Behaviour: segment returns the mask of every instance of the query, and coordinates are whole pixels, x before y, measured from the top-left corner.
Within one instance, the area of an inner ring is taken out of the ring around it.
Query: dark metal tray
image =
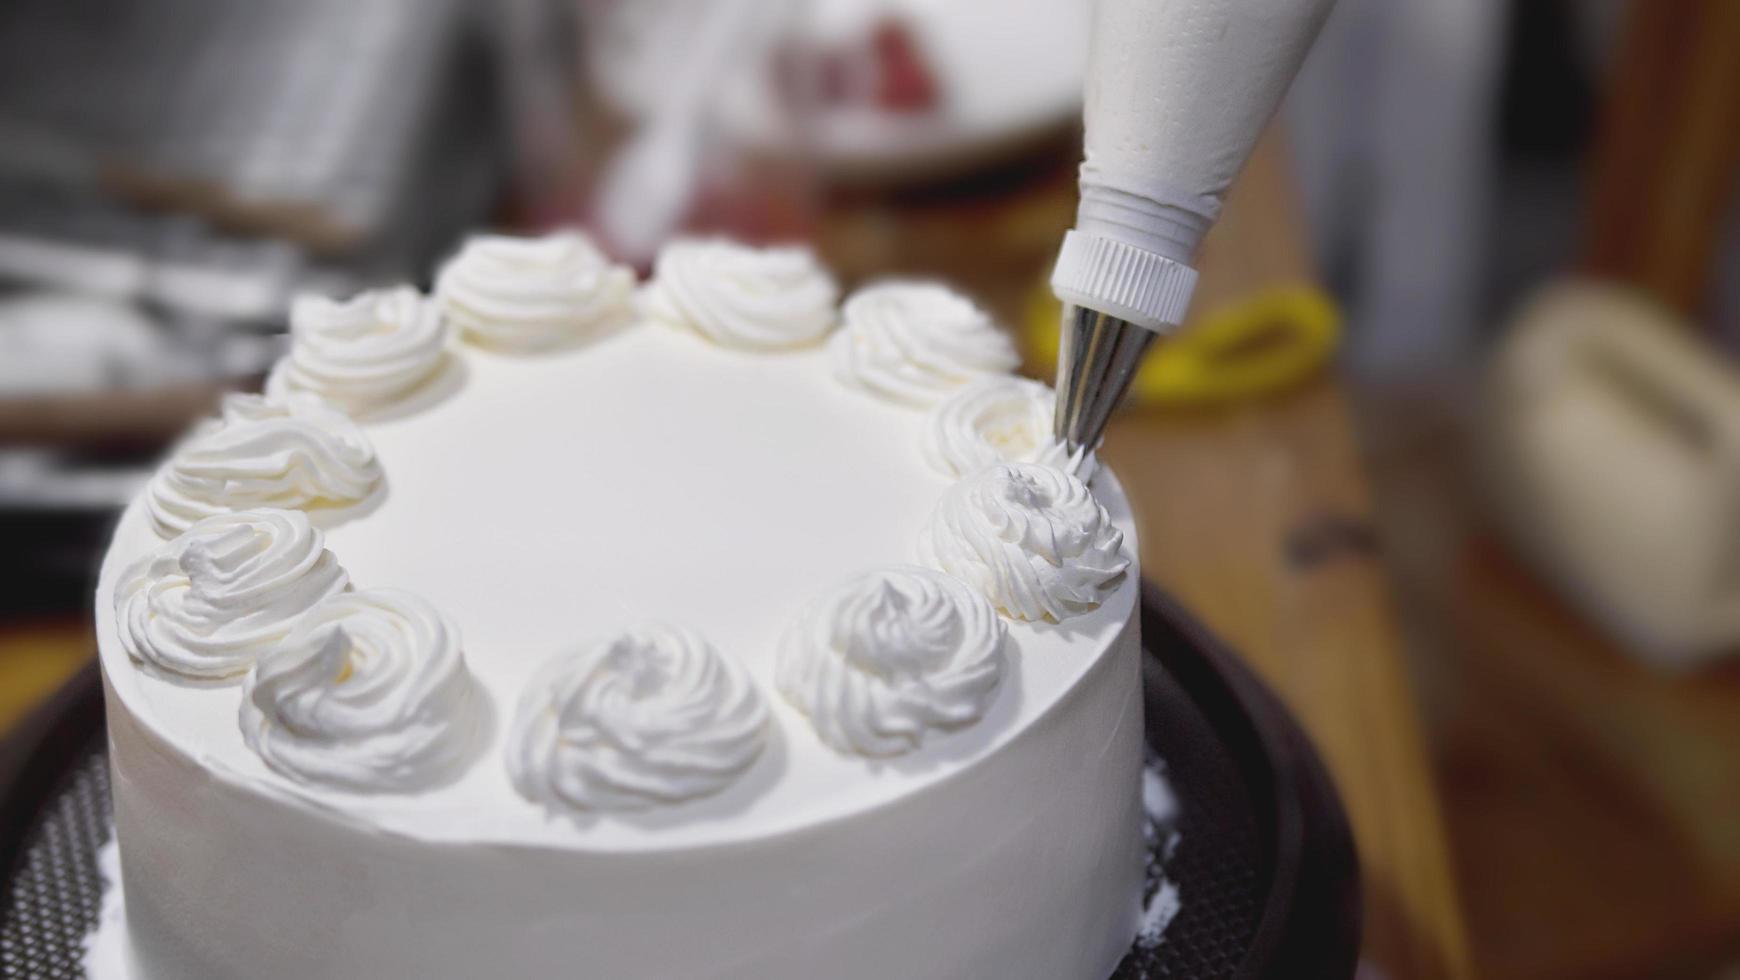
[[[1249,980],[1353,977],[1359,942],[1359,875],[1348,824],[1325,770],[1295,722],[1247,668],[1158,590],[1144,584],[1142,618],[1148,743],[1177,799],[1177,812],[1168,825],[1156,827],[1148,886],[1150,895],[1163,877],[1177,885],[1183,903],[1157,946],[1136,945],[1112,980]],[[0,747],[0,870],[7,872],[0,900],[0,978],[81,978],[81,943],[97,919],[102,889],[95,854],[111,833],[100,680],[93,662]],[[1175,831],[1178,844],[1163,855]]]

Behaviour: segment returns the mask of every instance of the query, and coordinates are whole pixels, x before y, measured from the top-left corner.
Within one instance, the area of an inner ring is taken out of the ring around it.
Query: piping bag
[[[1147,349],[1181,324],[1196,284],[1195,256],[1202,239],[1218,217],[1224,196],[1297,72],[1334,0],[1097,0],[1084,102],[1085,156],[1079,175],[1080,199],[1075,226],[1065,236],[1050,283],[1063,306],[1054,435],[1077,459],[1097,448],[1112,413],[1127,390]]]

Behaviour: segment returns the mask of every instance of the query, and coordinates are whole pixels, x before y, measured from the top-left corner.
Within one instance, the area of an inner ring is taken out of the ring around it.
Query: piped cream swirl
[[[153,476],[146,489],[146,504],[158,533],[166,537],[180,533],[199,520],[216,514],[261,507],[294,509],[316,512],[357,504],[375,492],[383,477],[371,442],[348,416],[318,397],[304,394],[276,398],[234,393],[224,399],[220,416],[197,425]]]
[[[843,326],[828,343],[835,375],[844,382],[898,402],[926,406],[937,403],[968,383],[1014,370],[1021,362],[1010,337],[996,326],[989,315],[965,297],[938,283],[895,281],[868,286],[849,296],[842,309]]]
[[[290,311],[291,349],[274,368],[267,382],[267,393],[278,396],[300,391],[317,394],[356,415],[398,400],[432,376],[444,364],[450,330],[438,306],[409,286],[365,292],[343,301],[313,295],[298,297]]]
[[[368,792],[401,792],[422,789],[446,781],[470,758],[482,735],[482,694],[466,669],[457,630],[424,600],[403,591],[378,589],[336,594],[313,608],[299,621],[279,651],[258,661],[245,679],[239,721],[244,740],[271,768],[298,781]]]
[[[1122,534],[1081,480],[1056,468],[1032,463],[994,463],[957,482],[944,496],[919,542],[923,561],[971,584],[1007,615],[1017,619],[1061,621],[1093,610],[1112,592],[1130,562],[1121,554]]]
[[[246,672],[258,658],[276,650],[299,616],[323,600],[348,588],[348,576],[304,514],[295,511],[260,509],[217,515],[200,521],[125,572],[116,595],[116,615],[122,645],[133,659],[181,676],[206,680],[228,679]]]
[[[673,241],[662,249],[656,261],[655,275],[638,300],[642,312],[652,319],[692,329],[716,343],[731,347],[769,349],[803,346],[817,341],[835,325],[838,289],[833,279],[806,247],[757,248],[719,239]]]
[[[449,320],[474,342],[506,350],[533,351],[571,343],[624,320],[629,313],[635,277],[630,267],[613,263],[582,233],[567,230],[538,238],[480,235],[470,238],[455,257],[448,261],[437,274],[434,296]]]
[[[767,707],[747,673],[692,631],[654,624],[596,640],[551,660],[535,676],[521,698],[507,748],[507,766],[519,793],[550,808],[595,811],[637,810],[714,794],[739,777],[761,754],[769,739]]]
[[[1006,627],[989,602],[958,580],[930,569],[902,567],[873,571],[852,580],[809,605],[783,637],[776,662],[776,680],[781,693],[810,720],[821,739],[840,752],[888,757],[917,749],[929,731],[958,729],[980,720],[994,699],[1003,672]]]
[[[957,392],[931,411],[924,431],[922,448],[927,461],[942,474],[955,479],[973,472],[999,461],[1035,462],[1073,471],[1085,481],[1091,478],[1095,463],[1093,454],[1087,454],[1081,463],[1072,469],[1070,456],[1053,436],[1056,395],[1048,385],[1025,378],[1006,376],[979,381]]]

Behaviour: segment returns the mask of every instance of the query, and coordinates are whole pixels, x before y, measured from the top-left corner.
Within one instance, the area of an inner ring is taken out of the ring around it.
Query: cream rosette
[[[220,416],[198,425],[157,471],[146,488],[145,503],[160,536],[177,535],[197,521],[216,514],[260,507],[320,511],[354,505],[372,495],[383,476],[372,444],[353,420],[324,400],[312,395],[292,395],[278,398],[233,393],[224,399]]]
[[[899,567],[867,572],[809,605],[782,638],[776,665],[777,686],[788,701],[809,718],[819,737],[839,752],[869,756],[891,756],[912,751],[932,732],[958,730],[981,719],[996,696],[1004,667],[1005,625],[989,602],[952,577],[924,568]]]
[[[301,615],[328,597],[348,589],[348,576],[304,514],[293,511],[262,509],[217,515],[200,521],[128,570],[116,593],[116,617],[122,645],[133,659],[176,675],[203,680],[223,680],[244,674],[258,658],[277,650]]]
[[[806,247],[757,248],[723,240],[678,240],[665,246],[656,260],[655,276],[639,297],[640,310],[649,318],[693,330],[723,346],[756,349],[776,349],[809,345],[822,337],[836,324],[838,289],[833,279]]]
[[[896,281],[870,285],[854,293],[842,306],[842,327],[828,342],[835,375],[845,383],[901,403],[922,406],[932,406],[970,383],[1014,370],[1021,363],[1011,338],[994,323],[990,316],[969,299],[937,283]]]
[[[291,349],[272,370],[267,383],[267,393],[277,397],[298,392],[317,394],[353,414],[362,414],[402,399],[440,370],[447,356],[450,329],[437,305],[409,286],[365,292],[343,301],[312,295],[297,298],[290,311]]]
[[[745,671],[692,631],[655,624],[599,639],[552,659],[536,675],[520,700],[508,743],[507,765],[513,782],[523,796],[556,810],[605,811],[640,810],[715,794],[736,780],[762,753],[769,740],[767,705]]]
[[[1053,390],[1045,384],[1021,377],[1003,376],[975,382],[932,409],[925,427],[921,449],[931,466],[949,478],[959,478],[998,461],[1034,462],[1074,472],[1084,480],[1090,480],[1096,463],[1090,452],[1077,464],[1052,434],[1057,399]]]
[[[1130,561],[1122,555],[1122,534],[1083,482],[1074,476],[1052,467],[1031,463],[995,463],[957,482],[945,495],[920,539],[919,548],[923,561],[970,584],[1007,615],[1017,619],[1062,621],[1093,610],[1115,589]]]
[[[343,593],[328,598],[302,617],[279,651],[258,661],[245,679],[239,721],[244,741],[273,769],[296,781],[366,792],[408,792],[446,782],[470,757],[482,735],[483,695],[467,671],[457,630],[423,599],[399,590],[378,589]]]
[[[490,234],[474,236],[439,271],[433,293],[444,314],[470,341],[500,349],[526,352],[563,346],[625,321],[630,311],[635,278],[631,268],[611,262],[585,234],[568,230],[533,239]]]

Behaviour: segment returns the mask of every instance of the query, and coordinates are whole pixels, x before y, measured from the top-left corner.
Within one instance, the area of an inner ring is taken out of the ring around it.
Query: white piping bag
[[[1182,322],[1196,284],[1195,253],[1219,214],[1223,198],[1298,70],[1334,0],[1098,0],[1085,96],[1085,159],[1080,172],[1080,201],[1075,227],[1065,237],[1050,283],[1064,307],[1057,385],[1056,437],[1074,453],[1094,450],[1149,345]]]

